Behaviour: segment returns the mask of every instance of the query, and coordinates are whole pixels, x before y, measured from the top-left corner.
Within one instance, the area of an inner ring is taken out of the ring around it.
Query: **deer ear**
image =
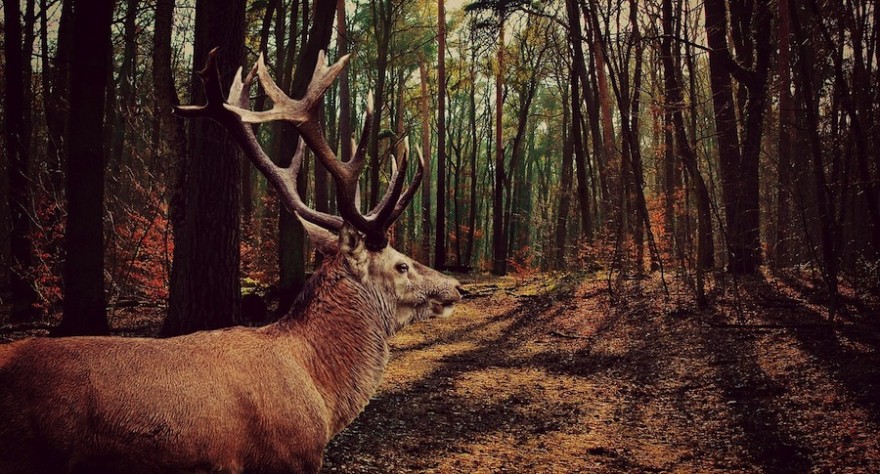
[[[353,227],[346,221],[340,231],[338,238],[338,250],[342,254],[354,264],[358,266],[366,260],[366,248],[363,236],[360,232]]]
[[[330,231],[305,220],[295,213],[303,227],[306,231],[313,246],[321,253],[325,255],[331,255],[336,253],[339,248],[339,238]]]

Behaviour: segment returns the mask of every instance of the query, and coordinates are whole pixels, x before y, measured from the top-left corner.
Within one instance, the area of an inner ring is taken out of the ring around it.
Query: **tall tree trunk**
[[[123,29],[123,55],[117,85],[119,92],[119,97],[111,111],[116,115],[115,123],[110,124],[113,129],[109,162],[110,171],[112,175],[119,177],[123,175],[122,168],[130,163],[129,146],[126,142],[128,131],[132,129],[132,119],[136,102],[135,97],[136,90],[134,86],[136,70],[136,16],[139,0],[127,0]],[[120,199],[119,193],[122,189],[123,180],[118,178],[110,180],[109,191],[112,198]],[[111,84],[108,94],[112,99],[116,99],[116,92]]]
[[[339,103],[339,119],[340,157],[341,161],[347,161],[351,158],[352,150],[351,94],[350,89],[348,68],[345,68],[338,76],[339,91],[338,95]],[[338,57],[341,57],[349,53],[349,41],[345,16],[345,0],[337,0],[336,15],[337,43]]]
[[[254,207],[254,167],[246,157],[242,155],[241,168],[242,210],[242,226],[245,232],[252,232],[252,222]],[[266,5],[262,20],[259,39],[260,43],[258,51],[264,55],[267,51],[271,27],[276,15],[282,15],[281,0],[269,0]],[[259,93],[254,103],[254,110],[264,110],[267,95],[263,91],[263,86],[258,82]],[[258,137],[259,125],[254,123],[253,128]]]
[[[300,223],[283,205],[280,211],[279,226],[280,278],[279,285],[280,297],[277,311],[279,315],[286,314],[305,282],[305,274],[304,231]],[[300,100],[304,95],[317,63],[318,53],[329,45],[336,14],[336,2],[315,2],[314,17],[308,35],[308,40],[303,46],[290,84],[289,97]],[[281,151],[279,157],[279,165],[285,167],[290,166],[291,160],[299,139],[299,135],[294,127],[286,126],[282,128]],[[306,189],[307,172],[300,172],[300,181],[297,187],[302,190]],[[305,19],[308,7],[304,6],[303,15]]]
[[[424,57],[420,57],[419,67],[420,72],[421,95],[420,99],[421,109],[421,131],[422,151],[426,161],[426,171],[423,178],[422,187],[422,210],[421,217],[422,227],[421,254],[426,264],[430,264],[431,254],[431,234],[432,230],[431,221],[431,165],[431,141],[430,112],[427,65]]]
[[[65,163],[66,143],[69,108],[70,72],[71,58],[73,43],[73,0],[63,0],[61,18],[59,22],[57,47],[56,54],[52,61],[51,73],[48,80],[43,84],[51,87],[44,89],[52,92],[45,95],[47,132],[49,137],[47,148],[48,161],[47,168],[53,190],[60,193],[64,185],[63,180]],[[48,28],[46,16],[47,9],[44,4],[41,13],[41,28],[45,34]],[[48,55],[48,45],[44,34],[42,39],[44,54]]]
[[[790,262],[788,241],[792,233],[792,229],[789,216],[792,210],[788,204],[792,197],[790,189],[791,185],[791,127],[794,121],[791,92],[790,37],[790,20],[788,0],[778,0],[778,22],[777,39],[779,47],[778,58],[779,133],[778,142],[777,184],[776,195],[776,217],[772,264],[777,268],[787,266]]]
[[[104,133],[104,104],[107,80],[110,68],[110,43],[111,25],[114,0],[79,0],[74,3],[73,60],[71,67],[70,123],[67,141],[67,167],[66,171],[67,215],[65,234],[66,258],[63,271],[64,292],[63,305],[63,318],[53,335],[107,334],[109,330],[106,314],[106,303],[104,287],[104,261],[103,210],[105,158],[102,148]]]
[[[468,225],[468,240],[464,260],[466,267],[472,264],[476,226],[477,212],[478,203],[477,200],[477,157],[479,145],[477,136],[476,103],[476,48],[473,44],[471,47],[471,60],[469,63],[469,77],[470,81],[469,98],[469,116],[468,127],[470,132],[471,144],[469,156],[469,173],[470,183]]]
[[[446,169],[446,74],[445,64],[446,34],[445,0],[438,0],[438,97],[437,108],[438,112],[437,121],[437,188],[436,197],[437,201],[435,227],[434,267],[438,269],[444,268],[446,264]]]
[[[175,86],[172,65],[172,39],[174,0],[158,0],[156,4],[153,55],[153,82],[155,89],[155,112],[158,122],[158,137],[165,137],[155,145],[156,162],[168,169],[168,185],[171,190],[168,207],[170,224],[176,242],[182,240],[185,211],[185,200],[187,161],[187,150],[186,131],[183,120],[171,114],[172,107],[180,104]],[[171,277],[170,287],[172,292],[181,288],[183,275],[168,268],[166,271]],[[178,244],[173,250],[173,261],[181,261],[186,256],[182,252],[183,246]],[[181,304],[180,298],[169,298],[169,312],[172,304]]]
[[[379,180],[380,172],[379,138],[381,131],[387,74],[389,62],[389,52],[390,42],[393,26],[393,9],[392,0],[383,0],[370,3],[374,29],[377,40],[376,85],[374,92],[374,110],[369,149],[369,197],[368,206],[371,210],[378,203],[380,195],[380,184]]]
[[[21,39],[20,4],[19,0],[4,0],[5,52],[5,102],[4,107],[5,143],[8,162],[8,202],[10,217],[10,279],[12,294],[12,318],[19,321],[30,319],[34,314],[33,304],[36,300],[36,295],[31,284],[25,276],[32,265],[32,244],[30,234],[30,214],[29,207],[31,199],[30,183],[29,144],[26,135],[25,116],[30,114],[29,109],[25,109],[25,89],[23,69],[24,61]]]
[[[605,69],[606,60],[598,21],[595,17],[596,8],[593,1],[591,0],[591,13],[592,33],[593,37],[592,48],[597,84],[598,99],[602,128],[603,137],[602,141],[603,145],[602,156],[600,163],[600,173],[605,176],[606,186],[601,205],[601,213],[605,219],[612,217],[612,198],[619,195],[621,183],[619,172],[616,168],[616,160],[614,146],[614,133],[611,106],[611,96],[608,85],[608,81]]]
[[[582,44],[583,40],[581,25],[581,16],[575,0],[566,0],[566,7],[569,24],[569,37],[573,52],[573,61],[571,75],[572,90],[571,95],[571,121],[572,125],[571,138],[575,154],[575,160],[577,168],[577,192],[581,219],[581,232],[587,242],[592,241],[592,220],[590,210],[590,205],[586,164],[587,160],[581,127],[582,122],[581,97],[578,81],[584,81],[581,85],[585,91],[589,89],[586,80],[586,70]],[[563,170],[563,177],[570,171]]]
[[[823,155],[819,132],[819,122],[816,113],[817,109],[816,104],[819,98],[813,90],[813,84],[810,75],[811,65],[805,61],[808,40],[801,24],[800,13],[796,9],[790,8],[790,17],[795,43],[799,47],[798,62],[798,68],[804,93],[805,109],[812,160],[812,166],[821,231],[821,244],[823,260],[822,273],[829,294],[830,302],[829,307],[830,317],[833,318],[837,309],[838,289],[837,251],[834,246],[834,230],[836,218],[833,213],[832,206],[834,192],[828,186],[825,174]],[[788,6],[795,4],[793,0]]]
[[[567,89],[567,84],[561,84],[563,115],[561,124],[562,132],[562,151],[561,176],[558,191],[558,205],[554,233],[555,252],[553,266],[557,269],[565,268],[567,226],[570,206],[570,191],[572,184],[572,144],[571,133],[569,128],[571,111],[569,106],[575,102],[567,99],[570,93]],[[577,87],[577,77],[572,73],[570,80],[572,87]]]
[[[501,16],[497,57],[497,63],[495,101],[496,112],[495,137],[495,179],[493,195],[493,213],[492,217],[493,239],[493,262],[492,273],[496,275],[505,275],[507,271],[507,240],[504,225],[504,212],[503,201],[506,178],[504,162],[503,127],[503,99],[504,77],[504,37],[505,37],[503,16]]]
[[[684,106],[682,94],[682,88],[673,56],[671,34],[673,30],[672,0],[663,0],[662,13],[664,39],[661,45],[662,51],[661,58],[664,70],[664,88],[673,121],[673,128],[678,151],[681,156],[682,162],[689,175],[696,196],[697,214],[697,257],[696,266],[697,286],[696,291],[698,304],[702,306],[705,302],[703,279],[704,271],[714,266],[714,248],[711,219],[710,196],[704,180],[697,165],[697,159],[686,132],[682,110]]]
[[[854,102],[853,92],[850,88],[843,71],[844,69],[842,55],[832,55],[836,85],[841,88],[840,95],[843,106],[850,118],[853,140],[856,146],[857,165],[859,170],[862,193],[866,198],[866,202],[871,225],[869,225],[872,245],[874,252],[880,252],[880,196],[878,196],[870,170],[868,160],[868,153],[867,134],[862,124],[863,118],[859,113],[858,107]],[[815,0],[809,0],[809,6],[815,18],[820,32],[826,44],[830,46],[835,44],[825,24],[821,13]],[[856,60],[857,65],[861,62]]]
[[[728,272],[737,273],[753,273],[757,271],[760,259],[758,188],[758,159],[766,94],[766,78],[769,56],[766,46],[762,47],[759,43],[769,41],[769,18],[764,15],[756,15],[759,27],[757,33],[759,44],[756,50],[758,59],[755,72],[746,71],[733,60],[727,44],[727,9],[724,0],[707,0],[704,5],[707,37],[709,48],[710,83],[712,88],[716,133],[719,147],[720,169],[727,227]],[[747,100],[740,103],[748,105],[748,110],[743,109],[745,134],[741,150],[731,78],[733,73],[738,73],[746,87],[740,93],[749,95]]]
[[[240,320],[240,213],[240,159],[237,147],[220,125],[213,121],[190,121],[191,145],[187,164],[183,234],[175,237],[175,245],[182,245],[180,260],[174,260],[172,272],[181,272],[172,278],[181,288],[171,288],[172,300],[162,333],[167,336],[230,326]],[[198,0],[196,6],[194,69],[201,68],[209,51],[218,45],[223,52],[217,59],[224,90],[228,90],[233,74],[244,63],[245,0],[233,0],[218,4],[209,0]],[[191,86],[193,104],[204,103],[204,90],[199,80],[195,78]]]
[[[28,157],[34,154],[36,143],[32,138],[32,124],[33,82],[33,62],[32,60],[35,37],[35,7],[36,1],[32,0],[25,3],[25,9],[23,31],[24,42],[22,46],[23,66],[23,72],[22,81],[24,85],[23,104],[23,125],[22,129],[23,143],[29,148],[28,153]]]

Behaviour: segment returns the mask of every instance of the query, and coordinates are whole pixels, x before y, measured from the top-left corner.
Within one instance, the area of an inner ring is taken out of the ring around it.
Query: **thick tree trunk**
[[[71,65],[70,125],[67,140],[68,165],[66,170],[67,214],[65,237],[66,258],[63,271],[64,293],[62,323],[54,330],[53,335],[107,334],[109,330],[106,314],[106,300],[104,288],[104,262],[103,209],[105,158],[102,147],[104,135],[104,104],[107,80],[110,68],[110,43],[111,25],[114,2],[110,0],[81,0],[75,2],[73,61]]]
[[[600,162],[600,172],[605,178],[606,182],[601,205],[601,213],[606,220],[612,217],[619,218],[612,215],[612,199],[620,194],[621,179],[620,170],[616,163],[616,154],[614,148],[614,132],[611,108],[611,94],[609,90],[607,75],[605,69],[606,61],[602,44],[601,32],[598,27],[598,21],[592,17],[593,31],[592,51],[597,82],[598,102],[602,128],[602,158]]]
[[[220,125],[208,120],[190,121],[191,145],[187,162],[185,207],[182,235],[175,236],[175,245],[183,246],[172,266],[172,281],[180,286],[172,289],[169,311],[162,333],[167,336],[230,326],[240,320],[240,229],[240,159],[237,147]],[[228,90],[233,74],[244,62],[245,0],[234,0],[217,4],[208,0],[199,0],[196,5],[194,69],[201,68],[209,51],[218,45],[223,52],[217,59],[224,90]],[[204,103],[204,89],[197,77],[192,84],[192,104]]]

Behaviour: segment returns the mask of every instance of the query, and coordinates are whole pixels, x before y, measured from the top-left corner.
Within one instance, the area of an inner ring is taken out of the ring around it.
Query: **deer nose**
[[[455,288],[459,296],[459,301],[462,297],[463,298],[469,294],[469,293],[461,284],[457,284]]]

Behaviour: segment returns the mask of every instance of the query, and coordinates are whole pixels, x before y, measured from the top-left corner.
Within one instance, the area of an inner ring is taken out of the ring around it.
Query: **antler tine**
[[[294,189],[292,196],[292,210],[300,217],[304,220],[329,230],[338,231],[342,228],[343,222],[341,218],[312,209],[305,204],[296,190],[298,175],[302,167],[304,152],[306,145],[303,139],[300,138],[290,166],[288,169],[290,186]]]
[[[373,251],[387,246],[387,230],[413,196],[415,188],[419,185],[425,165],[422,155],[413,183],[403,192],[409,149],[406,145],[380,205],[365,217],[360,211],[358,203],[359,177],[365,165],[365,157],[370,134],[373,110],[372,91],[368,94],[363,127],[355,152],[348,162],[340,162],[327,142],[316,116],[321,98],[350,59],[347,54],[334,64],[328,64],[324,51],[319,52],[314,73],[302,99],[297,100],[289,98],[270,76],[262,53],[243,81],[241,68],[237,72],[228,94],[228,102],[223,98],[216,63],[216,49],[209,54],[204,70],[199,72],[205,86],[207,99],[205,105],[176,107],[175,112],[181,116],[211,118],[225,127],[248,157],[278,191],[284,205],[294,212],[305,222],[335,231],[339,231],[345,221],[364,233],[366,246]],[[304,144],[310,148],[332,176],[336,185],[340,217],[318,212],[306,206],[296,189],[296,183],[303,161]],[[275,165],[260,146],[253,129],[249,124],[266,122],[283,119],[292,122],[302,136],[290,167],[284,168]],[[269,111],[251,111],[247,92],[256,75],[274,104]]]
[[[372,91],[369,91],[367,97],[366,108],[364,113],[363,124],[360,138],[356,145],[353,137],[352,142],[354,151],[351,158],[347,163],[354,173],[361,174],[366,162],[365,159],[368,147],[370,134],[372,128],[373,102]]]
[[[173,111],[175,115],[187,118],[196,118],[201,117],[208,118],[212,118],[220,122],[218,118],[220,116],[219,109],[223,102],[222,92],[217,67],[216,56],[220,48],[214,48],[209,52],[203,69],[197,72],[204,86],[206,98],[206,103],[203,105],[187,105],[173,106]]]
[[[369,220],[376,221],[380,210],[385,208],[391,202],[395,202],[397,197],[393,195],[398,181],[402,181],[407,163],[408,153],[408,148],[405,148],[400,160],[391,155],[392,172],[390,180],[382,199],[365,216]],[[404,173],[399,173],[400,168],[404,168]]]
[[[400,197],[395,205],[393,210],[388,218],[389,226],[397,220],[411,201],[423,178],[424,171],[427,167],[425,158],[422,153],[420,147],[416,146],[416,151],[418,158],[418,162],[419,166],[417,167],[412,181]],[[409,143],[407,139],[405,143],[405,153],[409,154]]]
[[[400,162],[393,174],[385,194],[381,202],[374,209],[375,215],[372,220],[385,230],[387,230],[393,222],[389,220],[403,189],[403,183],[406,172],[408,156],[408,149],[407,147],[401,155]]]
[[[233,106],[226,104],[222,94],[216,58],[219,48],[215,48],[208,55],[204,69],[198,72],[206,90],[206,104],[200,105],[174,106],[174,113],[179,116],[194,118],[199,117],[212,119],[224,127],[252,163],[267,179],[279,193],[281,201],[292,211],[296,211],[300,200],[295,188],[295,181],[292,183],[281,168],[275,165],[259,144],[251,126],[243,122]],[[227,99],[231,102],[248,108],[250,99],[246,93],[253,81],[254,71],[253,68],[243,82],[241,76],[242,69],[240,67],[233,80]],[[341,223],[333,222],[329,228],[336,229],[341,228]],[[258,62],[256,69],[258,74],[260,67]]]

